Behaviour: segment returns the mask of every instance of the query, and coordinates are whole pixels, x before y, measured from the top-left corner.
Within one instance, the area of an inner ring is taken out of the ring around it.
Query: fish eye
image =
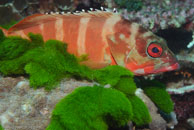
[[[150,57],[157,58],[161,56],[163,51],[163,49],[159,44],[155,43],[151,43],[151,45],[150,43],[147,49],[147,52]]]

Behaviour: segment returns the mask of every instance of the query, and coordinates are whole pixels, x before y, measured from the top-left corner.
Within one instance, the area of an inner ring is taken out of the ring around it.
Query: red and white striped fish
[[[83,62],[88,66],[94,68],[101,68],[110,65],[119,65],[124,67],[132,71],[136,75],[144,75],[174,70],[180,67],[173,53],[169,49],[166,44],[165,40],[155,35],[151,32],[145,29],[138,24],[130,21],[123,18],[119,15],[111,12],[101,11],[93,11],[95,12],[72,14],[36,14],[28,17],[24,19],[17,24],[12,27],[8,30],[4,30],[4,32],[7,36],[18,35],[27,38],[27,35],[29,32],[38,33],[42,35],[45,41],[49,39],[56,39],[64,42],[68,44],[68,52],[79,56],[86,54],[88,55],[88,60]]]

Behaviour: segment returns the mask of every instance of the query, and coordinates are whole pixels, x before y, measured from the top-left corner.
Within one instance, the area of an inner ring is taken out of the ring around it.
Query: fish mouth
[[[157,69],[150,71],[143,71],[146,70],[153,67],[154,66],[150,66],[143,69],[139,69],[133,72],[136,76],[142,76],[152,74],[160,74],[164,72],[171,71],[175,70],[180,68],[180,66],[178,62],[174,62],[176,63],[172,63],[171,65],[167,64],[162,64],[166,66],[163,66],[158,69]]]
[[[141,76],[153,74],[159,74],[170,71],[176,70],[180,68],[180,66],[178,62],[174,63],[172,63],[172,64],[167,66],[167,65],[162,67],[159,69],[158,69],[151,71],[148,72],[147,70],[147,72],[143,71],[144,72],[140,73],[135,72],[136,77],[137,76]]]
[[[180,68],[180,66],[178,62],[177,62],[175,63],[174,63],[169,66],[165,66],[159,69],[155,70],[151,73],[154,73],[152,74],[159,73],[170,71],[176,70]]]

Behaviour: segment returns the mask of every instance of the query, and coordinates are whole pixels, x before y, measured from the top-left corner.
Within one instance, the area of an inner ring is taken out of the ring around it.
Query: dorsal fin
[[[57,20],[63,18],[68,18],[85,17],[98,17],[105,18],[113,16],[120,16],[117,14],[112,12],[108,12],[99,10],[94,10],[96,11],[92,11],[77,13],[72,13],[74,14],[69,13],[65,13],[61,14],[57,13],[45,14],[35,14],[31,16],[29,16],[25,18],[18,23],[11,27],[8,31],[9,32],[21,30],[27,28],[28,28],[44,23],[51,21]]]
[[[79,12],[71,13],[62,13],[64,14],[54,13],[48,14],[46,15],[51,15],[56,17],[65,18],[68,16],[69,17],[99,17],[103,18],[103,17],[105,18],[113,16],[119,16],[118,13],[110,12],[112,11],[108,11],[94,10],[96,11],[81,12],[77,11]]]
[[[87,17],[106,17],[104,18],[110,17],[115,15],[115,16],[119,14],[117,14],[112,12],[97,10],[93,11],[90,11],[86,12],[76,13],[75,15]]]

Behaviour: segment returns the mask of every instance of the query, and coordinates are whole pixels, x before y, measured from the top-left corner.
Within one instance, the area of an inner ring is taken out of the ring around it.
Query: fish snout
[[[163,57],[161,59],[163,63],[163,64],[160,71],[163,72],[176,70],[180,68],[180,66],[176,57],[172,51],[168,49],[165,53]]]

